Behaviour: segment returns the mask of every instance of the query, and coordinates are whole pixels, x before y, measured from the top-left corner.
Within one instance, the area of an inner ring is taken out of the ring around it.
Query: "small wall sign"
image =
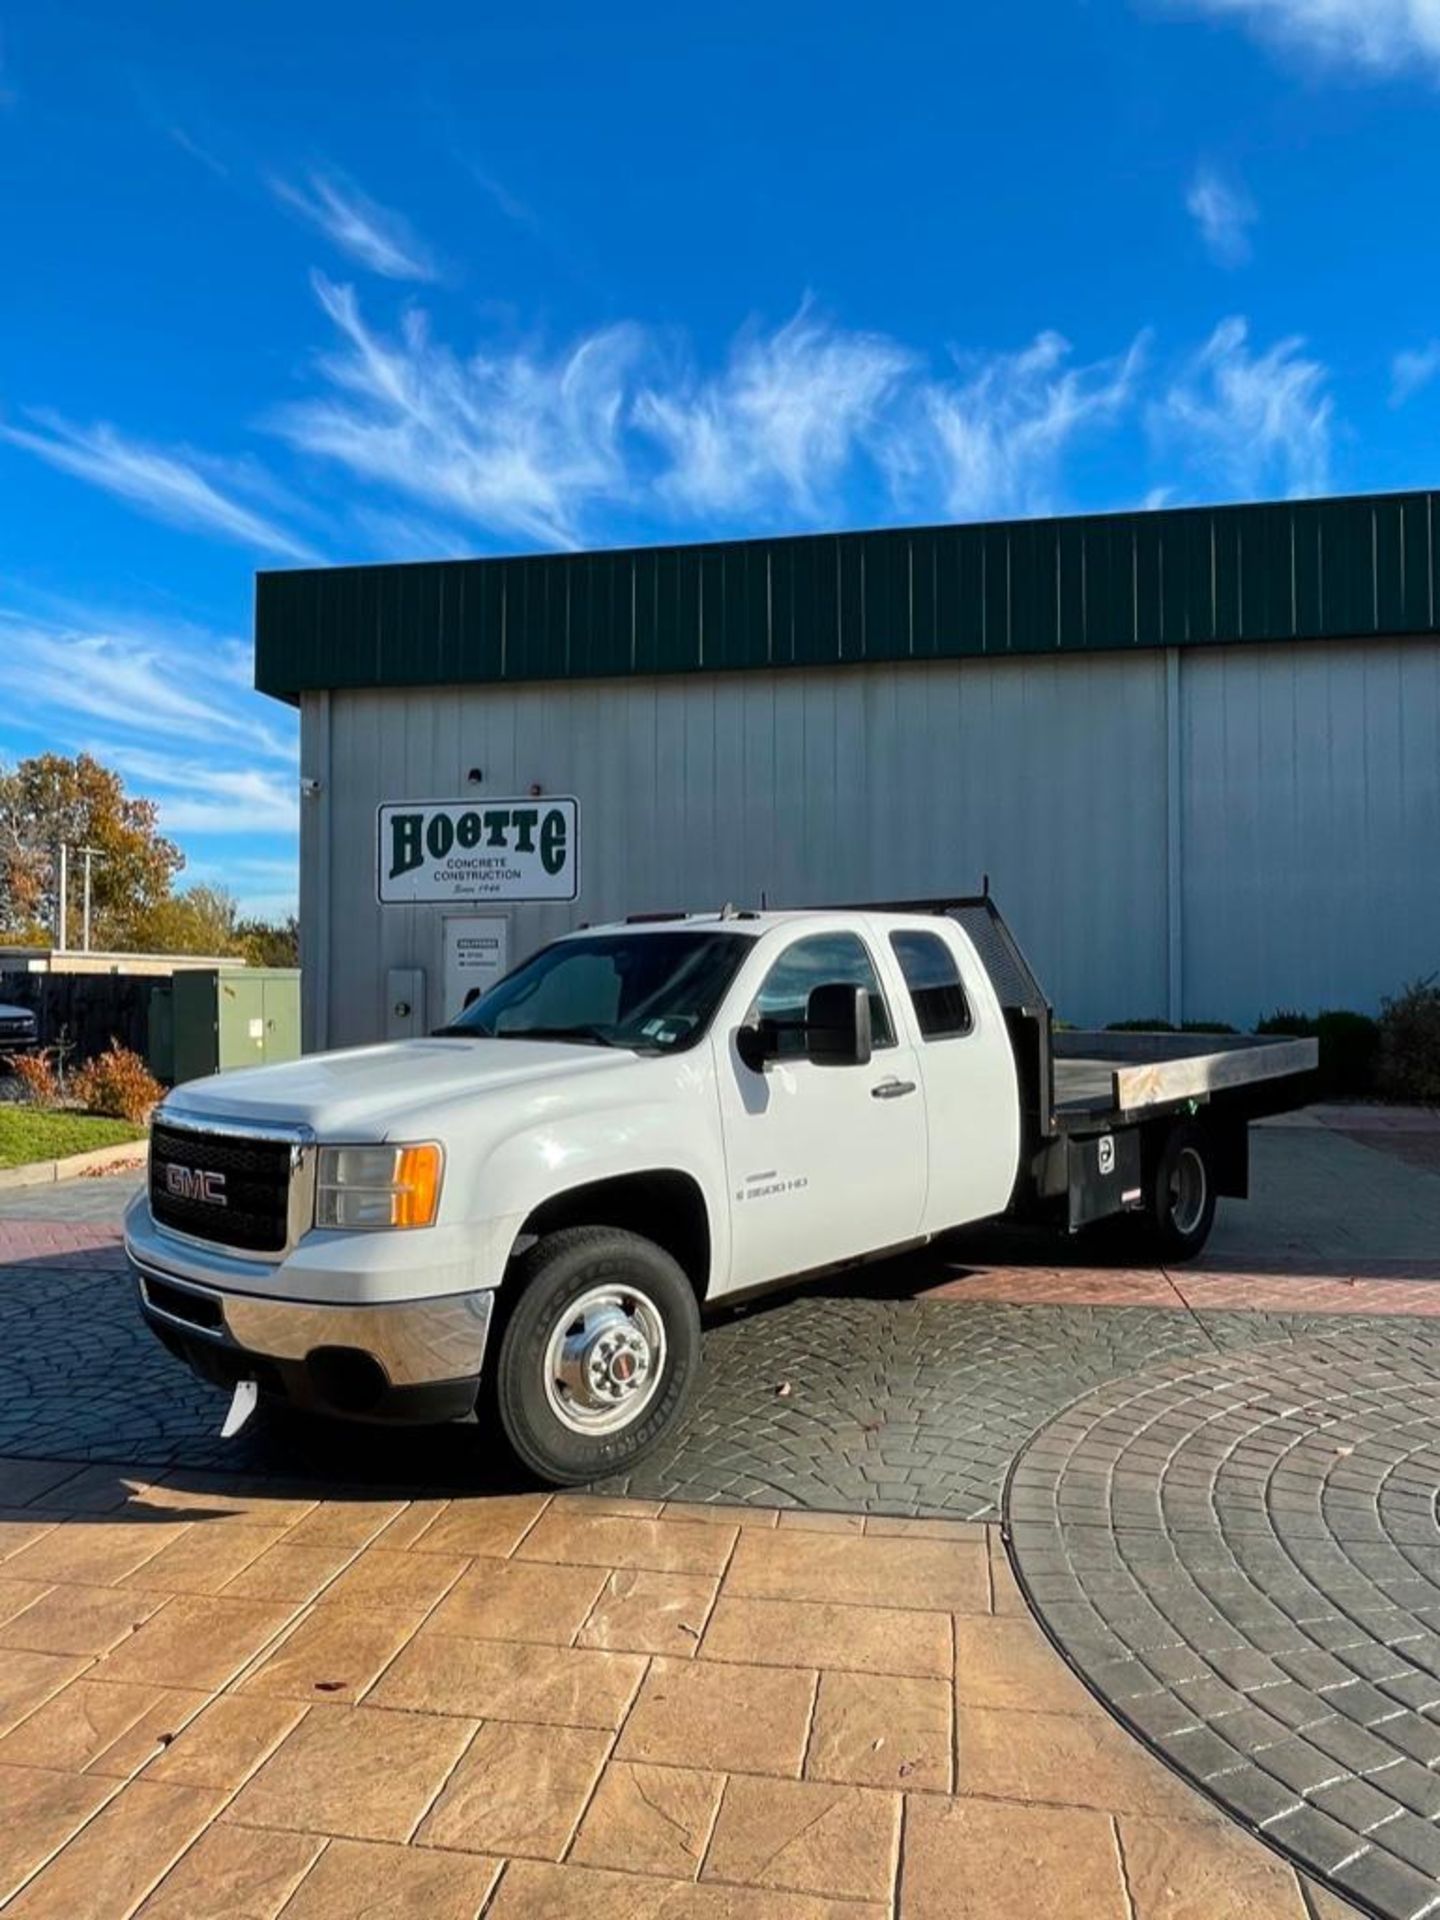
[[[470,901],[568,901],[577,898],[579,887],[579,808],[575,798],[536,798],[414,802],[382,805],[378,810],[377,895],[382,904],[444,903]]]

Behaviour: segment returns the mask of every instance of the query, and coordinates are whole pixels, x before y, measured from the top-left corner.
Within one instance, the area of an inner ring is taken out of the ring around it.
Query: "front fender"
[[[567,1192],[605,1180],[654,1173],[680,1173],[696,1182],[709,1216],[712,1291],[716,1277],[728,1271],[730,1255],[729,1219],[718,1125],[697,1128],[692,1136],[673,1105],[636,1101],[531,1125],[506,1136],[475,1164],[470,1177],[477,1264],[488,1277],[482,1284],[498,1286],[526,1220],[543,1204],[562,1198]]]

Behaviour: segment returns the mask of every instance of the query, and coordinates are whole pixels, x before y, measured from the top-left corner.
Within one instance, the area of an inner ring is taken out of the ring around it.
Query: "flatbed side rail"
[[[1318,1065],[1318,1041],[1303,1039],[1068,1032],[1055,1036],[1056,1069],[1062,1092],[1074,1087],[1076,1106],[1093,1102],[1101,1073],[1108,1077],[1109,1111],[1119,1118],[1192,1101],[1202,1101],[1313,1072]]]

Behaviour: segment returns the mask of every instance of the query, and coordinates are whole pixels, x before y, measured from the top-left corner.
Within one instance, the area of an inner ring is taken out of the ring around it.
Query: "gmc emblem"
[[[198,1170],[171,1163],[165,1167],[165,1183],[167,1192],[175,1197],[225,1208],[228,1204],[225,1192],[225,1175],[219,1172]]]

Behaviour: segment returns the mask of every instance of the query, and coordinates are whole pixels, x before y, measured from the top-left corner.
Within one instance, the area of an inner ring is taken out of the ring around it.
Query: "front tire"
[[[700,1319],[695,1292],[681,1267],[667,1252],[637,1234],[608,1227],[577,1227],[547,1235],[524,1255],[505,1284],[518,1290],[500,1345],[494,1378],[497,1409],[506,1437],[523,1463],[548,1485],[576,1485],[629,1469],[659,1444],[679,1420],[692,1391],[700,1360]]]

